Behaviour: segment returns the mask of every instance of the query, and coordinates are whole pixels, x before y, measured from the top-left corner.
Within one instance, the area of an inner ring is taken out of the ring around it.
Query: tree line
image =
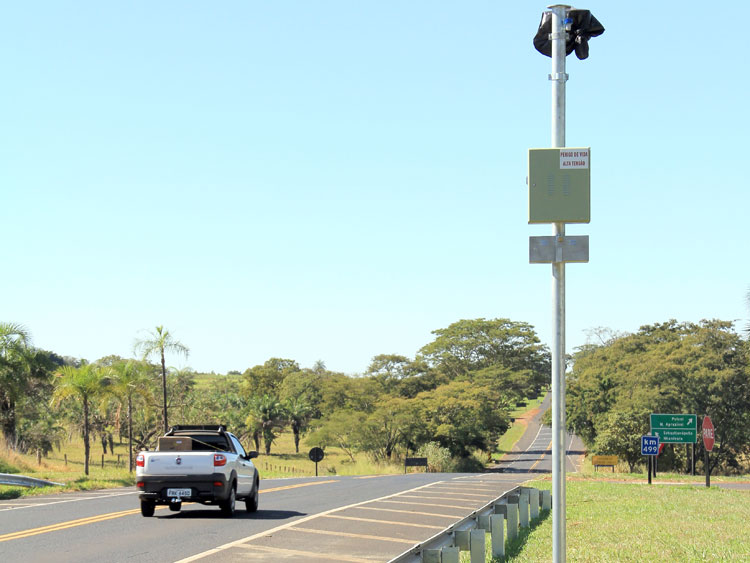
[[[600,342],[582,347],[572,358],[572,368],[567,378],[566,415],[569,428],[581,437],[589,449],[596,453],[617,455],[629,464],[631,472],[643,461],[640,451],[640,437],[650,432],[650,413],[697,414],[700,437],[700,422],[705,415],[709,415],[715,427],[716,444],[710,458],[711,470],[718,468],[727,473],[747,471],[750,460],[750,346],[733,329],[731,322],[710,319],[695,323],[671,321],[641,327],[637,333],[619,335],[600,331]],[[690,464],[703,459],[703,443],[699,436],[693,461],[684,445],[667,446],[659,459],[659,466],[684,471],[696,469]]]
[[[161,326],[135,345],[133,359],[108,356],[90,363],[33,347],[29,330],[18,324],[0,322],[0,423],[6,446],[26,452],[37,450],[46,456],[71,427],[83,436],[87,474],[92,437],[111,449],[114,434],[128,439],[132,469],[133,452],[154,446],[156,439],[170,423],[225,423],[243,440],[253,440],[256,449],[270,453],[279,432],[291,429],[298,452],[301,436],[307,434],[307,442],[321,447],[338,446],[351,456],[360,451],[381,462],[420,448],[438,449],[445,458],[453,458],[458,467],[470,468],[475,452],[491,453],[498,437],[509,427],[508,411],[520,400],[537,392],[549,383],[549,352],[529,324],[503,319],[462,320],[433,332],[435,339],[419,350],[413,358],[392,354],[376,355],[365,373],[354,377],[328,370],[322,361],[307,369],[290,359],[273,358],[246,370],[212,378],[209,384],[197,386],[194,371],[167,368],[165,357],[172,353],[187,356],[189,349]]]
[[[377,461],[391,461],[413,452],[443,460],[442,469],[477,470],[476,454],[491,454],[498,438],[510,425],[509,413],[519,400],[533,396],[550,383],[550,354],[529,324],[501,318],[462,320],[433,332],[434,339],[410,357],[393,354],[376,355],[362,375],[350,376],[327,369],[323,361],[305,369],[292,359],[272,358],[261,364],[197,384],[198,373],[166,367],[165,355],[187,355],[188,349],[161,326],[134,345],[134,358],[104,357],[90,363],[33,347],[28,330],[14,323],[0,323],[0,426],[7,447],[46,454],[71,431],[83,436],[87,463],[92,442],[100,442],[105,454],[115,435],[127,439],[131,452],[153,447],[169,423],[225,423],[245,441],[252,441],[256,449],[270,454],[281,431],[292,431],[297,452],[303,435],[308,445],[339,447],[352,458],[362,451]],[[644,326],[635,334],[615,334],[599,329],[599,341],[582,346],[568,360],[566,408],[568,427],[582,438],[591,452],[617,454],[634,469],[641,462],[639,437],[649,432],[649,413],[710,414],[716,428],[716,443],[710,464],[727,472],[746,470],[750,452],[750,352],[748,343],[733,330],[732,323],[718,320],[684,323],[673,321]],[[660,458],[660,467],[689,471],[690,461],[685,447],[669,447]],[[698,440],[695,459],[702,460],[702,443]]]

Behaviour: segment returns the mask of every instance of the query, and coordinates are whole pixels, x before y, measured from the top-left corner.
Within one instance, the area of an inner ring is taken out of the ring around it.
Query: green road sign
[[[650,414],[650,422],[652,434],[658,436],[661,443],[693,443],[697,442],[697,419],[696,415],[686,414]]]

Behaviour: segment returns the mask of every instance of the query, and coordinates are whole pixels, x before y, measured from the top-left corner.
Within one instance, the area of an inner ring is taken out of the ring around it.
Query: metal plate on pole
[[[554,263],[558,262],[571,263],[587,263],[589,260],[589,236],[531,236],[529,239],[529,262],[533,264],[538,263]]]
[[[528,164],[529,214],[529,223],[590,223],[590,147],[557,147],[541,149],[529,149]]]

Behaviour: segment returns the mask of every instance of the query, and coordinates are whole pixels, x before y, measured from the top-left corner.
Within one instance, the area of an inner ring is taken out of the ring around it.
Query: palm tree
[[[284,426],[286,421],[284,409],[276,396],[266,394],[260,397],[255,397],[250,403],[250,413],[247,420],[248,427],[255,430],[262,435],[266,454],[270,454],[271,445],[277,436],[276,431]]]
[[[136,342],[134,348],[136,355],[140,355],[144,360],[157,354],[160,356],[162,372],[163,410],[163,416],[164,432],[168,431],[167,394],[165,352],[171,352],[183,355],[187,358],[189,354],[189,349],[179,341],[175,340],[168,330],[161,326],[157,326],[154,332],[149,333],[150,337]]]
[[[114,371],[111,390],[119,399],[127,404],[128,441],[129,455],[129,471],[133,472],[133,441],[132,418],[133,402],[136,397],[141,397],[148,400],[151,396],[150,379],[147,374],[147,366],[142,362],[129,360],[115,363],[112,367]]]
[[[55,373],[54,390],[52,398],[53,404],[58,405],[63,401],[71,398],[81,400],[83,408],[84,452],[84,472],[88,477],[89,471],[90,439],[90,408],[92,401],[100,397],[109,383],[106,371],[91,364],[85,364],[77,368],[72,366],[64,366]]]
[[[19,324],[2,322],[0,326],[0,419],[4,436],[7,442],[15,447],[16,437],[16,402],[25,388],[29,373],[30,334],[26,328]]]
[[[296,453],[299,453],[300,432],[305,428],[312,413],[312,407],[302,399],[296,397],[287,399],[283,406],[287,418],[291,425],[293,431]]]

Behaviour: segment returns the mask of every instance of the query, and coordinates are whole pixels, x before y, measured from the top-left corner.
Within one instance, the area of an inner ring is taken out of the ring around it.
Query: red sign
[[[714,433],[714,427],[711,420],[709,416],[704,416],[702,424],[702,429],[703,441],[706,451],[712,451],[714,444],[715,440]]]

